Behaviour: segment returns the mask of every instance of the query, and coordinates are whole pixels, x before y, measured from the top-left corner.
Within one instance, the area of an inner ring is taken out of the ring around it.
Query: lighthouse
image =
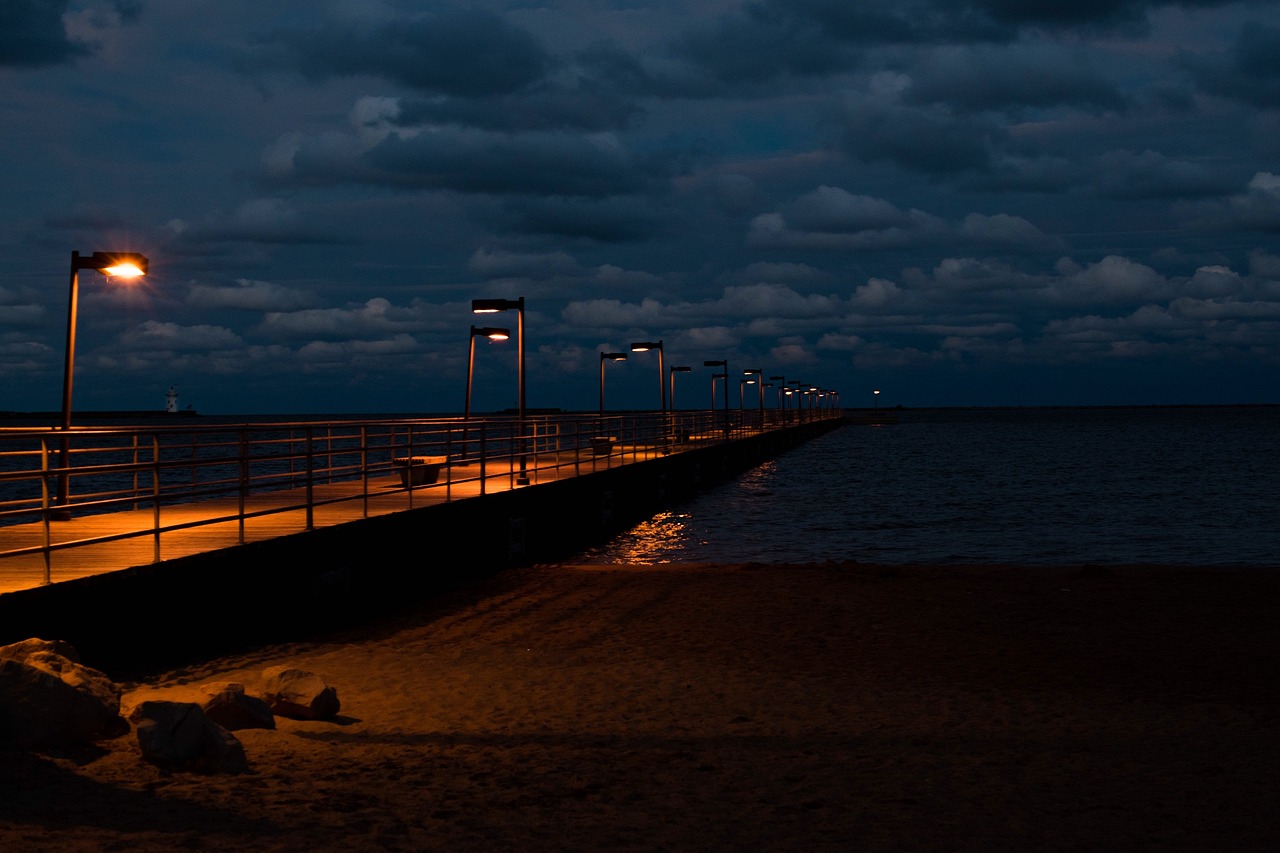
[[[175,387],[171,385],[166,394],[166,413],[177,413],[178,409],[177,407],[178,393]]]

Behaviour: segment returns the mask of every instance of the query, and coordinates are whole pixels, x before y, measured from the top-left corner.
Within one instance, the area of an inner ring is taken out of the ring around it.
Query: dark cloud
[[[62,18],[68,7],[68,0],[5,0],[0,5],[0,66],[33,67],[66,63],[89,53],[88,46],[69,40]]]
[[[517,91],[543,78],[552,67],[551,59],[537,39],[527,31],[491,13],[478,10],[447,10],[419,17],[376,24],[361,22],[330,20],[313,29],[280,32],[268,37],[250,61],[261,67],[288,67],[314,79],[359,75],[379,77],[425,92],[467,96],[493,95]]]
[[[1243,25],[1231,53],[1214,55],[1184,54],[1181,60],[1185,68],[1189,69],[1201,87],[1210,93],[1266,108],[1280,108],[1280,28],[1255,22]]]
[[[722,82],[755,83],[790,75],[805,77],[835,73],[859,67],[867,50],[888,46],[1011,43],[1026,29],[1044,30],[1134,28],[1146,25],[1150,11],[1161,6],[1216,6],[1228,0],[971,0],[860,0],[757,0],[675,39],[673,52]],[[1090,91],[1080,91],[1081,79],[1066,89],[1089,100],[1113,103],[1116,96],[1095,80]],[[1011,79],[1000,81],[1004,88],[1034,82]],[[1051,77],[1042,81],[1057,89],[1068,82]],[[1028,91],[1021,100],[1036,99]]]
[[[1088,170],[1095,176],[1099,195],[1112,198],[1155,199],[1193,198],[1222,195],[1236,186],[1230,176],[1201,163],[1175,159],[1151,150],[1138,153],[1122,151],[1109,152],[1093,161]]]
[[[603,199],[574,198],[516,199],[508,204],[498,226],[508,233],[535,234],[612,244],[648,239],[669,230],[672,224],[644,198],[614,197]]]
[[[626,128],[640,109],[637,101],[589,81],[579,81],[572,87],[541,83],[526,92],[472,97],[442,97],[430,99],[402,99],[399,120],[405,124],[453,124],[490,130],[520,131],[541,130],[618,130]]]
[[[413,189],[436,189],[470,193],[598,197],[637,192],[665,168],[661,163],[640,160],[615,137],[604,135],[587,136],[567,133],[536,133],[510,134],[452,127],[436,128],[385,129],[375,136],[362,138],[331,135],[314,138],[285,138],[266,154],[268,180],[283,184],[323,185],[358,183]]]
[[[727,16],[712,26],[685,34],[674,46],[675,52],[718,80],[731,83],[757,83],[782,75],[814,76],[844,70],[856,65],[858,56],[853,46],[825,32],[819,22],[806,18],[789,8],[769,3],[747,4],[741,15]]]
[[[997,21],[1017,26],[1034,25],[1059,27],[1085,25],[1127,25],[1145,20],[1149,7],[1160,5],[1149,0],[977,0],[972,5]]]
[[[1146,22],[1150,13],[1160,7],[1177,6],[1188,8],[1210,8],[1227,5],[1235,0],[974,0],[972,6],[999,22],[1019,26],[1070,27],[1123,27]]]
[[[954,112],[940,107],[920,108],[866,100],[848,105],[842,121],[841,146],[853,157],[867,162],[888,161],[907,169],[934,175],[989,171],[994,165],[994,147],[1007,135],[1002,125],[981,115]]]
[[[979,47],[939,50],[929,54],[910,70],[910,82],[903,93],[903,102],[918,104],[941,104],[953,109],[1019,111],[1028,108],[1070,107],[1095,112],[1125,110],[1130,104],[1117,88],[1115,83],[1090,67],[1082,58],[1044,47],[1035,48]]]

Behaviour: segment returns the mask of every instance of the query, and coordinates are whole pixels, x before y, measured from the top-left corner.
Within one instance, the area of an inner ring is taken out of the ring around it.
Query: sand
[[[264,667],[285,663],[318,672],[340,692],[342,715],[333,723],[280,720],[277,731],[240,730],[252,772],[234,777],[168,773],[142,762],[132,733],[68,756],[8,756],[0,780],[0,850],[669,850],[1275,850],[1280,842],[1280,722],[1275,617],[1280,571],[1135,569],[827,566],[543,566],[510,571],[409,614],[337,636],[195,665],[128,686],[132,700],[207,681],[254,681]]]

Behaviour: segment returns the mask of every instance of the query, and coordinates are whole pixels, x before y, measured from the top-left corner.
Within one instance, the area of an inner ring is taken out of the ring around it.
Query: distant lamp
[[[515,300],[505,299],[472,299],[472,313],[482,314],[495,313],[510,310],[517,310],[518,382],[518,429],[521,447],[520,462],[520,472],[517,478],[518,485],[529,485],[527,473],[527,459],[523,449],[525,432],[526,394],[525,369],[525,300],[523,296]]]
[[[729,402],[728,371],[728,365],[727,358],[723,360],[710,360],[704,361],[704,367],[720,367],[724,368],[724,378],[726,379],[724,389],[724,421],[723,426],[725,439],[729,439],[730,429]],[[713,378],[713,409],[714,407],[714,376]]]
[[[881,393],[881,389],[873,389],[873,394],[874,408],[878,408],[878,398]]]
[[[128,279],[138,278],[148,273],[149,261],[143,254],[128,252],[94,252],[85,256],[74,250],[71,255],[67,330],[64,369],[61,423],[62,430],[69,430],[71,426],[75,346],[78,308],[79,271],[84,270],[95,270],[109,277]],[[57,502],[60,508],[54,517],[69,518],[69,510],[65,508],[69,501],[67,468],[70,462],[69,438],[64,435],[61,440],[60,457],[60,466],[65,471],[58,477]]]
[[[475,357],[475,342],[478,337],[487,338],[491,343],[509,340],[510,331],[504,328],[490,327],[477,327],[473,325],[470,327],[469,344],[469,353],[464,413],[464,424],[462,454],[465,458],[467,450],[467,433],[466,424],[470,417]]]
[[[599,412],[602,417],[604,413],[605,363],[608,361],[622,361],[627,359],[627,354],[620,352],[600,352],[599,402]]]
[[[646,352],[656,349],[658,353],[659,384],[660,396],[660,412],[665,416],[667,409],[666,382],[665,383],[666,373],[664,363],[664,354],[663,341],[659,340],[655,342],[632,342],[631,347],[631,352]]]
[[[689,373],[693,369],[689,366],[674,366],[669,369],[669,393],[668,397],[670,410],[674,412],[676,408],[674,394],[675,387],[674,382],[674,377],[676,373]]]

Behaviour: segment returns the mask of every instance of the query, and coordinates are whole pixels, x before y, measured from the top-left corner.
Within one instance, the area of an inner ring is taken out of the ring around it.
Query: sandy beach
[[[515,569],[368,628],[199,664],[125,686],[132,700],[214,680],[253,683],[263,668],[283,663],[315,671],[337,689],[343,707],[337,722],[278,721],[278,730],[240,730],[252,772],[234,777],[168,773],[143,762],[132,733],[67,756],[6,756],[0,783],[0,848],[7,851],[334,850],[1274,850],[1280,842],[1280,714],[1275,618],[1280,572],[1131,567],[1109,569],[826,565],[563,566]]]

